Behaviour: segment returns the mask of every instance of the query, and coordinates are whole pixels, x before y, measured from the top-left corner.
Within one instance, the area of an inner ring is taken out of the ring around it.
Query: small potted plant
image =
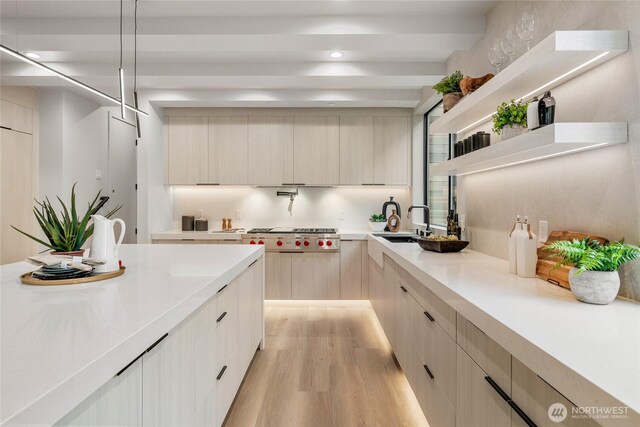
[[[527,103],[516,102],[512,99],[510,103],[503,102],[497,109],[493,116],[493,131],[497,134],[502,136],[501,140],[505,140],[523,133],[527,126]]]
[[[442,80],[433,86],[433,89],[437,92],[443,95],[443,109],[445,113],[455,106],[464,96],[460,87],[460,83],[463,78],[462,73],[458,70],[449,76],[445,76]]]
[[[594,304],[609,304],[616,298],[620,285],[618,270],[622,264],[640,258],[640,247],[627,244],[623,241],[611,243],[604,245],[597,241],[587,238],[583,240],[563,241],[556,241],[543,248],[549,250],[552,256],[556,255],[562,257],[561,261],[557,263],[555,268],[571,265],[569,280],[572,292],[579,301]]]
[[[376,232],[380,232],[384,231],[385,227],[387,224],[387,220],[384,215],[380,214],[374,214],[376,213],[372,214],[369,220],[369,227],[372,231]]]
[[[37,221],[47,239],[48,243],[13,226],[11,227],[22,234],[52,250],[51,254],[58,255],[83,256],[85,250],[81,247],[93,233],[93,224],[89,225],[92,215],[96,214],[102,207],[108,198],[100,198],[100,191],[89,205],[85,214],[79,219],[76,209],[75,183],[71,190],[70,210],[58,196],[62,209],[58,215],[47,197],[42,202],[35,200],[38,206],[34,206],[33,211]],[[119,205],[104,216],[110,219],[123,205]]]

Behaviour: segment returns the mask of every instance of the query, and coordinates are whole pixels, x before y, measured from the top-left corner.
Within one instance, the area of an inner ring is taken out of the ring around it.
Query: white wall
[[[323,227],[337,227],[343,229],[368,229],[368,219],[372,213],[381,213],[382,204],[392,195],[401,206],[403,225],[407,226],[406,213],[410,203],[410,190],[406,188],[372,188],[350,187],[326,188],[302,188],[292,205],[288,197],[276,197],[276,188],[229,187],[216,188],[206,187],[173,187],[173,229],[180,230],[182,215],[198,215],[198,209],[203,209],[211,230],[221,228],[221,217],[232,218],[234,227],[298,226]],[[236,220],[236,210],[242,210],[243,220]]]
[[[613,239],[625,238],[629,242],[637,244],[640,240],[640,47],[640,2],[535,2],[543,27],[533,44],[556,30],[589,29],[630,29],[630,51],[552,90],[557,102],[556,121],[629,121],[629,143],[621,145],[464,177],[459,180],[459,210],[466,215],[472,249],[503,258],[507,257],[507,235],[516,214],[527,214],[537,229],[538,220],[548,220],[550,229],[580,231]],[[487,33],[471,51],[454,53],[448,60],[447,73],[460,69],[466,75],[480,76],[493,70],[487,59],[488,43],[501,32],[506,24],[515,22],[517,11],[516,2],[498,2],[487,16]],[[640,262],[623,270],[622,295],[640,298]]]

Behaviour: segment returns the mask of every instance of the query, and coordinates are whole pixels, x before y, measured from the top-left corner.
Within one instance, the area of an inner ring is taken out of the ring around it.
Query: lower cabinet
[[[363,242],[354,240],[341,240],[340,245],[340,299],[347,300],[358,300],[363,299],[363,259],[362,254]],[[366,241],[363,243],[366,245]]]
[[[340,298],[340,252],[328,252],[324,253],[316,252],[310,252],[308,253],[292,253],[292,299],[297,300],[332,300]]]
[[[265,299],[274,300],[290,300],[292,297],[292,258],[295,254],[283,252],[267,252],[265,255]]]
[[[104,385],[56,424],[62,426],[110,425],[114,426],[221,426],[256,350],[263,338],[264,263],[261,257],[182,322],[146,350],[128,367]]]

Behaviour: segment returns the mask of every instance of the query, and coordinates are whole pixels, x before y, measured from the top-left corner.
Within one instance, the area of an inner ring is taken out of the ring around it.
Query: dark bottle
[[[461,228],[459,224],[458,214],[456,213],[454,216],[454,234],[457,236],[458,240],[461,240]]]
[[[450,210],[448,215],[447,218],[447,235],[451,235],[455,233],[454,213],[454,211]]]
[[[551,96],[551,92],[549,91],[545,93],[543,99],[539,102],[544,104],[544,121],[545,125],[553,124],[555,119],[555,109],[556,103],[555,99]]]

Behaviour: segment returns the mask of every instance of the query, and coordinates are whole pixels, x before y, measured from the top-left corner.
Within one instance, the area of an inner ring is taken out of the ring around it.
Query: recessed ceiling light
[[[343,53],[338,51],[335,51],[330,54],[330,56],[333,58],[341,58],[343,55]]]
[[[32,59],[39,59],[41,56],[39,54],[31,52],[25,52],[25,56],[26,56]]]

